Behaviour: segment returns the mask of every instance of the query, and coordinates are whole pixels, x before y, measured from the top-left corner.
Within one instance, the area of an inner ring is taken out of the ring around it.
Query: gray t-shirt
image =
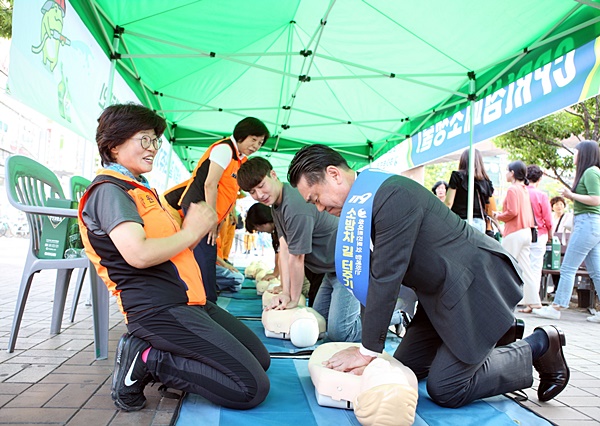
[[[305,254],[305,266],[314,273],[330,273],[335,272],[335,244],[339,218],[326,212],[319,212],[315,205],[306,202],[296,188],[284,182],[282,201],[280,205],[273,207],[273,218],[278,234],[284,238],[288,246],[290,254],[299,255]]]
[[[114,184],[110,183],[102,183],[93,188],[84,207],[82,214],[84,222],[89,231],[97,235],[108,235],[118,224],[129,221],[140,223],[143,227],[144,223],[138,212],[135,202],[132,197],[121,188]]]

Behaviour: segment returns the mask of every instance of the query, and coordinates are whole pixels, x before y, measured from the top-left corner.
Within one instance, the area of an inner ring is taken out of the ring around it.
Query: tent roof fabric
[[[479,99],[538,67],[600,35],[600,11],[595,1],[539,0],[470,1],[464,0],[389,1],[385,0],[252,0],[143,0],[70,0],[73,6],[108,56],[117,59],[117,69],[145,104],[158,111],[171,123],[166,135],[190,171],[207,146],[222,136],[230,134],[239,119],[254,115],[265,122],[273,135],[260,153],[284,164],[303,145],[322,142],[340,151],[354,167],[364,166],[415,133],[466,106],[470,99]]]

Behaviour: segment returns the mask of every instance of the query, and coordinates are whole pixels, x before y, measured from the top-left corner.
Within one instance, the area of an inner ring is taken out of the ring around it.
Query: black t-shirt
[[[453,203],[451,210],[463,219],[467,219],[468,180],[468,175],[466,171],[458,170],[460,171],[453,171],[450,178],[449,187],[456,191]],[[475,197],[473,203],[473,218],[482,218],[480,205],[481,203],[483,208],[485,211],[485,204],[489,204],[489,199],[493,194],[494,191],[492,182],[488,180],[475,180]]]
[[[242,217],[241,214],[238,214],[236,220],[236,230],[243,229],[244,229],[244,222]]]

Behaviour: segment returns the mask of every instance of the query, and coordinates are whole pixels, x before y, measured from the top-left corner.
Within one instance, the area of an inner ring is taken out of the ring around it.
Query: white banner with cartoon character
[[[119,75],[115,73],[111,102],[107,102],[107,89],[111,63],[67,0],[21,0],[14,3],[13,18],[13,33],[11,49],[8,88],[11,95],[55,121],[90,140],[94,140],[98,117],[103,109],[111,103],[121,102],[139,102],[134,93]],[[150,181],[159,187],[176,184],[190,176],[175,154],[169,155],[170,146],[165,142],[155,162],[155,181],[149,176]],[[171,168],[167,167],[170,158]]]

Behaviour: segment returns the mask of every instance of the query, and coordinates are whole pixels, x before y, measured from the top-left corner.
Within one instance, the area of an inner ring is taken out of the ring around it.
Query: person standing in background
[[[432,188],[432,192],[437,196],[440,201],[445,202],[447,192],[448,188],[448,183],[444,181],[437,181],[433,186]]]
[[[543,173],[539,166],[530,164],[527,168],[527,177],[531,184],[527,186],[538,232],[537,242],[532,242],[530,246],[530,259],[532,272],[535,282],[538,283],[538,294],[539,292],[539,285],[541,278],[547,242],[552,240],[553,231],[551,209],[548,197],[546,194],[537,189],[543,175]]]
[[[567,211],[566,210],[566,200],[561,196],[557,196],[550,199],[550,204],[553,212],[552,219],[553,217],[554,234],[559,233],[570,233],[572,229],[573,225],[573,214]]]
[[[531,268],[530,253],[530,246],[532,242],[532,229],[535,225],[532,207],[527,188],[529,182],[527,175],[527,166],[521,161],[514,161],[508,165],[506,179],[511,185],[508,190],[503,205],[503,212],[495,212],[494,216],[505,223],[502,245],[518,262],[521,269],[524,284],[523,289],[523,299],[519,304],[526,306],[519,312],[531,313],[533,308],[541,308],[541,302],[539,294],[539,279],[536,281]]]
[[[590,276],[595,283],[600,283],[600,149],[596,141],[582,141],[576,145],[574,159],[576,170],[574,182],[572,187],[562,189],[562,196],[574,201],[574,226],[560,270],[560,279],[553,304],[539,309],[533,309],[533,313],[541,317],[560,320],[561,310],[568,308],[573,290],[576,272],[584,260]],[[586,319],[591,322],[600,323],[600,312]]]
[[[564,254],[568,240],[567,233],[569,237],[573,227],[573,213],[565,211],[567,203],[565,199],[561,196],[557,196],[550,199],[550,202],[553,213],[553,235],[558,236],[561,244],[561,253]],[[551,275],[554,287],[550,294],[555,294],[557,290],[560,278],[560,274],[553,274]]]
[[[493,194],[494,190],[492,183],[484,169],[483,159],[480,152],[474,148],[474,180],[475,184],[474,189],[473,216],[473,221],[472,225],[481,232],[485,234],[486,228],[486,223],[484,219],[485,212],[485,208]],[[449,188],[446,195],[445,204],[463,220],[467,220],[468,214],[467,208],[468,192],[469,149],[465,149],[461,155],[459,162],[459,171],[452,171],[449,184]]]

